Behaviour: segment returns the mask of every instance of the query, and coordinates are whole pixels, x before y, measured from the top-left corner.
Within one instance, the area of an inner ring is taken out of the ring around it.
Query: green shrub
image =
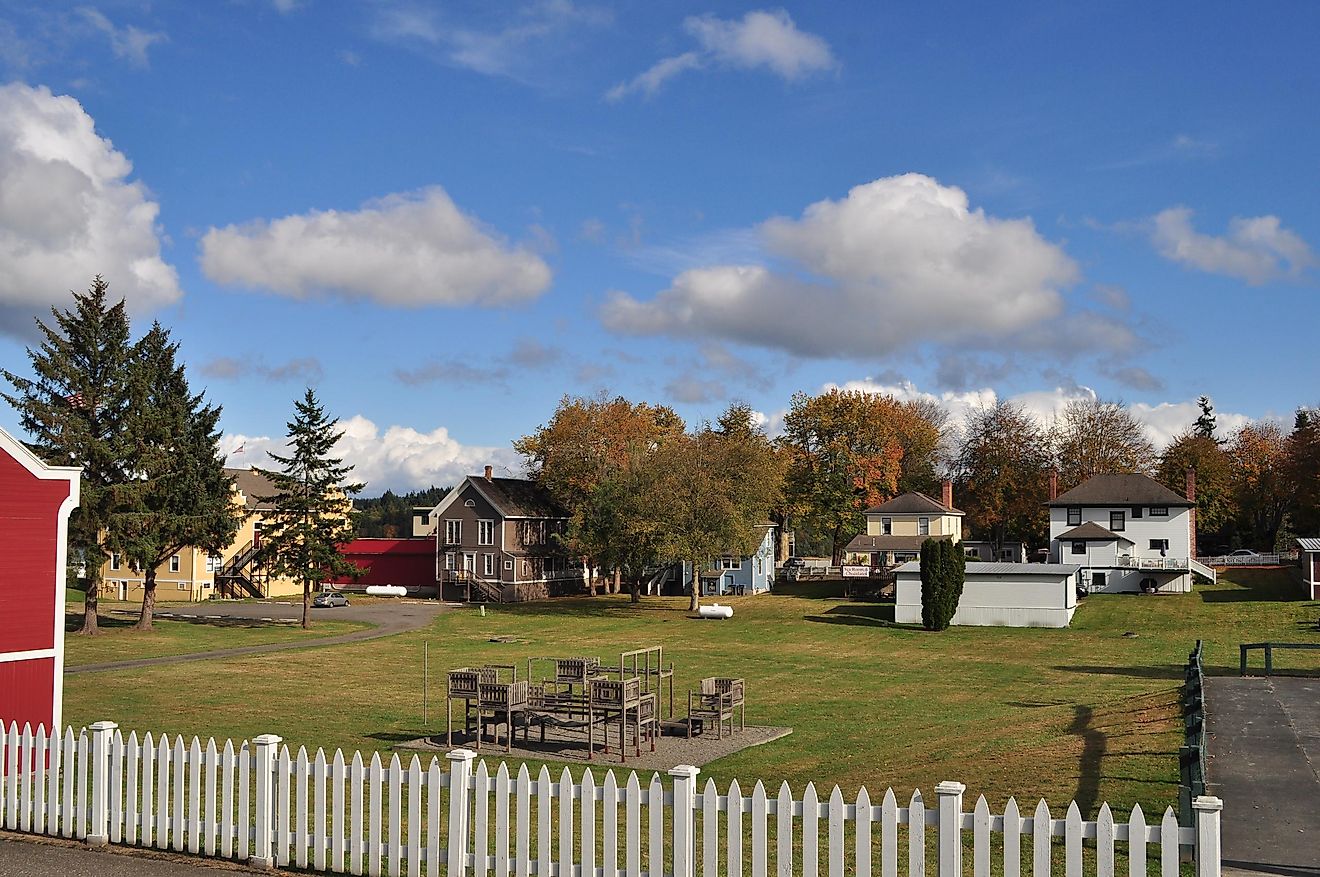
[[[946,629],[956,611],[962,594],[965,578],[965,556],[958,545],[950,540],[927,539],[922,543],[920,557],[920,572],[922,587],[922,622],[925,629],[938,631]]]

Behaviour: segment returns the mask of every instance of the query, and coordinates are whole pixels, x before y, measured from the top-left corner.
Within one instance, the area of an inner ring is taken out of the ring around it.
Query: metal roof
[[[1041,564],[994,562],[970,562],[966,562],[966,575],[1053,576],[1072,575],[1082,568],[1078,564]],[[920,564],[916,561],[911,561],[896,568],[895,573],[920,571]]]
[[[1320,538],[1308,538],[1299,537],[1295,540],[1302,549],[1309,552],[1320,552]]]

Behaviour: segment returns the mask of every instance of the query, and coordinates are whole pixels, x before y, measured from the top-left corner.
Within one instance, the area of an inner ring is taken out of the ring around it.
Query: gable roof
[[[923,514],[952,515],[963,516],[963,512],[948,506],[921,492],[907,492],[867,510],[864,514]]]
[[[1050,507],[1065,506],[1123,506],[1148,505],[1182,507],[1191,507],[1195,504],[1190,502],[1182,495],[1161,484],[1151,477],[1141,474],[1100,474],[1091,478],[1047,503]]]
[[[252,468],[230,468],[226,467],[225,472],[235,478],[236,488],[243,494],[245,507],[248,511],[261,510],[267,510],[273,508],[273,503],[259,498],[268,497],[276,493],[275,487],[269,479]]]
[[[1076,527],[1059,534],[1056,539],[1060,541],[1123,541],[1135,544],[1124,536],[1107,529],[1094,522],[1087,522]]]
[[[496,511],[502,518],[537,518],[560,519],[569,517],[569,513],[557,503],[546,489],[536,482],[528,479],[495,477],[489,478],[479,475],[471,475],[448,493],[434,509],[432,513],[438,515],[445,511],[469,485],[481,495]]]
[[[952,540],[952,535],[948,534],[929,536],[907,536],[859,534],[850,541],[845,548],[845,552],[898,551],[919,551],[923,542],[930,538],[939,541]]]

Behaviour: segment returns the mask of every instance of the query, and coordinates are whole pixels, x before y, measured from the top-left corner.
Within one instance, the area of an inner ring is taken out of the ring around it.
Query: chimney
[[[942,484],[942,502],[945,507],[951,509],[953,508],[953,483],[951,479],[945,479]]]
[[[1058,471],[1052,469],[1049,474],[1049,501],[1052,502],[1058,498]]]
[[[492,480],[493,476],[493,467],[490,465],[486,465],[484,468],[484,477],[488,482]]]
[[[1189,549],[1190,557],[1195,558],[1197,554],[1197,540],[1196,477],[1194,468],[1188,467],[1185,471],[1185,495],[1187,500],[1192,503],[1192,507],[1189,511]]]

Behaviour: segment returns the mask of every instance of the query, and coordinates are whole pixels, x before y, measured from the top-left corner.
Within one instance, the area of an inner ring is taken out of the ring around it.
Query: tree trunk
[[[143,600],[139,619],[135,626],[136,631],[149,631],[153,629],[153,616],[156,599],[156,568],[149,568],[144,572],[143,595]]]
[[[98,549],[96,553],[98,561],[94,566],[90,557],[86,560],[87,576],[87,589],[85,595],[84,610],[82,626],[79,630],[79,635],[94,636],[99,633],[98,622],[98,599],[101,580],[100,565],[105,562],[105,554]]]
[[[641,577],[637,576],[632,579],[630,589],[630,602],[634,604],[640,603],[641,599],[641,595],[640,591],[641,587]]]
[[[619,567],[615,567],[613,571],[612,593],[617,594],[622,593],[621,578],[621,571]]]
[[[305,630],[311,629],[312,587],[311,579],[304,578],[303,583],[303,595],[302,628]]]
[[[588,589],[589,596],[596,597],[596,587],[594,569],[590,563],[590,558],[583,556],[581,560],[583,564],[584,574]]]
[[[689,611],[695,612],[699,609],[700,601],[700,567],[699,562],[694,558],[692,561],[692,576]]]

